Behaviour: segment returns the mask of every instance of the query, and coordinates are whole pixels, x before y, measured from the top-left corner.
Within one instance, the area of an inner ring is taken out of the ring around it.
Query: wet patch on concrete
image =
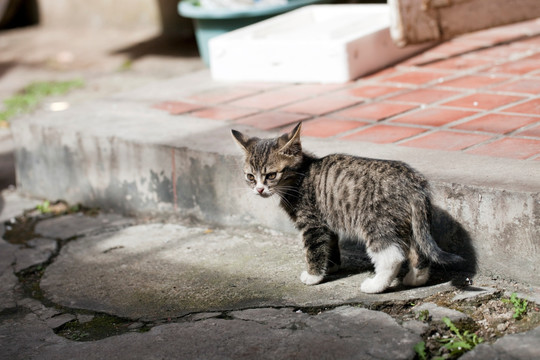
[[[56,334],[70,340],[79,341],[91,341],[100,340],[112,336],[120,335],[129,332],[136,331],[141,332],[150,330],[149,328],[143,324],[124,319],[118,317],[105,314],[95,314],[91,320],[83,322],[76,318],[55,329]]]

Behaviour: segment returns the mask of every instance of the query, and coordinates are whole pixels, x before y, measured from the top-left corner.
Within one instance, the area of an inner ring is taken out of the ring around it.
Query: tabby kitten
[[[246,181],[255,194],[265,198],[276,194],[281,198],[280,205],[302,233],[308,270],[301,273],[300,279],[305,285],[319,284],[327,274],[337,271],[341,265],[338,239],[340,235],[359,239],[365,243],[368,254],[375,266],[375,276],[367,279],[361,284],[361,291],[368,293],[380,293],[387,289],[397,275],[404,260],[409,258],[409,270],[403,281],[404,285],[417,286],[425,284],[428,280],[430,262],[444,264],[460,261],[461,257],[442,251],[430,235],[431,204],[427,180],[419,173],[404,163],[396,161],[371,159],[341,154],[334,154],[319,158],[302,151],[300,139],[301,122],[291,132],[276,138],[266,139],[250,138],[233,129],[233,137],[245,154],[244,172]]]

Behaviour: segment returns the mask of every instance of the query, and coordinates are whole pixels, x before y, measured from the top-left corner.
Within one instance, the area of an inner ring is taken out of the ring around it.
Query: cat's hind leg
[[[361,285],[361,291],[367,293],[380,293],[387,289],[396,277],[400,269],[402,263],[405,259],[402,249],[396,245],[390,245],[381,250],[373,251],[368,248],[367,252],[375,267],[375,276],[364,280]]]
[[[327,273],[330,274],[337,272],[341,266],[341,256],[339,246],[339,236],[336,234],[331,234],[328,263],[327,268]]]
[[[332,267],[331,261],[335,263],[338,256],[339,258],[339,251],[335,253],[334,243],[337,248],[337,237],[330,231],[323,227],[311,227],[303,230],[303,238],[306,255],[307,271],[302,272],[300,278],[303,283],[307,285],[314,285],[320,283],[329,272],[329,267]]]
[[[429,262],[426,258],[413,247],[410,248],[409,255],[409,270],[403,280],[403,284],[407,286],[419,286],[423,285],[428,281],[430,273]]]

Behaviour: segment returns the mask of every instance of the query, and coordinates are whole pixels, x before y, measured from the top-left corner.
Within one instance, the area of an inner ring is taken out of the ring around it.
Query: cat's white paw
[[[361,291],[365,293],[371,293],[369,294],[379,293],[385,290],[388,286],[388,285],[383,282],[378,281],[376,278],[369,278],[365,280],[364,280],[361,285]]]
[[[423,285],[428,281],[429,277],[429,267],[422,269],[411,268],[403,280],[403,284],[407,286],[419,286]]]
[[[314,285],[319,283],[323,280],[324,276],[320,275],[310,275],[307,271],[303,271],[301,274],[300,278],[302,282],[303,283],[307,285]]]

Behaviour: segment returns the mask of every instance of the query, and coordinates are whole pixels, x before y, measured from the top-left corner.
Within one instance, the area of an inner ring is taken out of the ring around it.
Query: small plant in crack
[[[49,200],[45,200],[40,204],[37,205],[36,208],[41,214],[47,214],[51,212],[50,206],[50,202]]]
[[[524,299],[518,298],[516,292],[512,293],[509,299],[501,299],[502,302],[507,303],[511,303],[513,306],[514,311],[513,318],[517,320],[520,320],[527,312],[527,308],[528,302]]]
[[[439,340],[440,342],[444,344],[441,349],[442,350],[444,349],[448,351],[451,358],[457,357],[468,351],[472,350],[474,347],[483,342],[483,339],[475,334],[470,332],[467,330],[462,333],[448,317],[444,317],[442,320],[446,326],[451,330],[452,336],[448,338],[444,338]],[[443,357],[437,357],[433,359],[443,359]]]
[[[62,200],[58,200],[52,203],[50,200],[44,200],[42,203],[37,205],[34,209],[41,215],[53,215],[58,216],[72,213],[83,212],[88,213],[92,210],[79,204],[70,205],[66,202]],[[27,215],[35,216],[35,212],[33,215],[31,212]]]
[[[417,320],[424,322],[429,321],[431,317],[430,313],[429,315],[429,310],[425,309],[427,310],[423,310],[419,312],[418,312],[417,316]]]
[[[417,355],[419,360],[425,360],[427,359],[426,344],[424,341],[420,341],[413,348]]]

